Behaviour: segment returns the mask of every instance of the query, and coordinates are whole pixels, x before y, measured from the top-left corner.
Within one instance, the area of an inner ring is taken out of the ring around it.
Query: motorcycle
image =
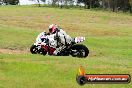
[[[69,56],[70,55],[74,57],[82,58],[86,58],[87,57],[89,53],[89,50],[85,45],[81,44],[77,44],[84,41],[85,39],[85,37],[77,37],[72,39],[75,41],[73,42],[69,45],[68,45],[56,55],[59,56]],[[56,42],[54,42],[54,38],[52,37],[48,37],[50,38],[43,38],[43,42],[40,42],[36,40],[36,42],[31,46],[30,51],[32,54],[40,54],[44,55],[48,54],[49,55],[53,55],[53,53],[56,49],[56,47],[53,47]],[[48,44],[49,41],[52,42],[52,46],[49,42]]]

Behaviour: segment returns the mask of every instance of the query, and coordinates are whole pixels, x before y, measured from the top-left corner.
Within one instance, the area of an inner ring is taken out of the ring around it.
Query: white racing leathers
[[[44,42],[43,39],[48,39],[48,43],[50,47],[56,48],[56,49],[53,54],[55,55],[59,54],[57,53],[59,52],[65,48],[67,46],[65,45],[71,44],[72,39],[68,34],[67,36],[66,32],[61,29],[59,29],[59,31],[54,34],[48,35],[46,35],[46,32],[42,32],[37,36],[36,41],[37,42],[39,43],[40,42],[41,44],[45,44],[45,40]]]
[[[59,29],[59,31],[52,35],[56,36],[55,37],[55,40],[57,44],[56,49],[54,52],[54,55],[57,55],[58,53],[59,52],[65,48],[68,44],[71,44],[72,40],[72,39],[68,34],[67,36],[66,32],[61,29]]]

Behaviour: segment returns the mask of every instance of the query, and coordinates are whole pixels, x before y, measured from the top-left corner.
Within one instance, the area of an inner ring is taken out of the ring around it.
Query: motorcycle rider
[[[49,27],[49,33],[47,34],[52,35],[54,35],[54,40],[57,41],[56,44],[57,42],[56,46],[57,44],[56,49],[53,53],[54,55],[58,55],[61,50],[62,50],[67,46],[71,44],[72,40],[72,38],[64,31],[59,27],[57,25],[53,24],[52,23]]]

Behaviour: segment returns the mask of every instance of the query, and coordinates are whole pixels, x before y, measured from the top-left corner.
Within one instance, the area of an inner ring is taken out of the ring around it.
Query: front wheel
[[[33,54],[37,54],[38,53],[38,49],[36,45],[32,45],[30,49],[30,52]]]
[[[40,46],[32,45],[30,49],[30,52],[33,54],[37,54],[46,55],[47,53],[48,52],[44,49],[39,47]]]
[[[78,45],[75,45],[71,47],[72,53],[70,54],[74,57],[85,58],[88,56],[89,52],[88,48],[84,45],[80,44],[76,44]]]

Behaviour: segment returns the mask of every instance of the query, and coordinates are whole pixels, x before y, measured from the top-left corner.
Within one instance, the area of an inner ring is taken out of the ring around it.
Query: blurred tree
[[[132,13],[132,0],[129,0],[130,8],[130,13]]]
[[[11,5],[17,5],[19,2],[19,0],[0,0],[1,2],[6,4],[6,5],[10,4]]]
[[[45,2],[47,0],[37,0],[39,8],[40,7],[41,7],[40,1]]]
[[[112,9],[113,12],[121,10],[124,12],[128,11],[129,10],[131,5],[130,4],[131,0],[99,0],[99,2],[102,8],[106,9],[109,8],[107,9]]]
[[[52,2],[52,6],[56,6],[56,3],[59,1],[57,0],[51,0]]]
[[[6,4],[17,5],[19,2],[19,0],[4,0]]]
[[[0,0],[0,5],[3,5],[4,1],[3,3],[3,0]]]
[[[85,8],[87,8],[87,9],[100,7],[100,5],[99,0],[78,0],[77,3],[79,4],[80,3],[84,3],[85,4]]]
[[[40,6],[41,8],[40,2],[41,1],[37,0],[39,8]]]

